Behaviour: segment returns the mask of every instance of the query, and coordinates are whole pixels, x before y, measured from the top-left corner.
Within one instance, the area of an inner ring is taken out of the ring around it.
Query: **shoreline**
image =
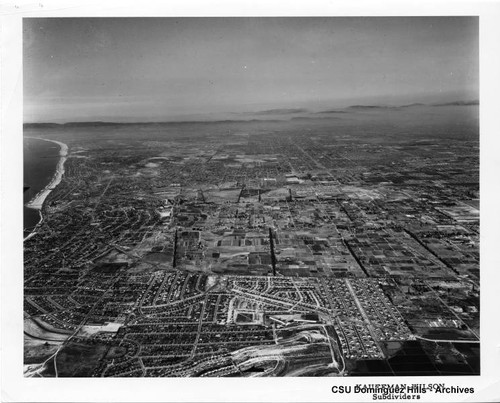
[[[36,194],[35,197],[25,204],[25,207],[40,211],[39,212],[40,220],[33,229],[28,236],[25,237],[23,241],[27,240],[36,234],[36,228],[42,223],[43,219],[41,211],[44,202],[52,190],[54,190],[61,181],[64,173],[64,164],[67,159],[68,153],[68,146],[64,143],[54,140],[35,137],[24,137],[30,139],[34,139],[46,141],[54,143],[60,146],[59,154],[60,158],[57,164],[55,172],[51,180],[46,187]]]

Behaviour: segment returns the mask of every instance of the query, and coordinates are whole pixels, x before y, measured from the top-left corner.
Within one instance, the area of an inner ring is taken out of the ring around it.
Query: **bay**
[[[23,172],[24,186],[29,188],[24,190],[23,201],[24,237],[26,237],[37,224],[40,220],[40,215],[38,210],[31,208],[25,206],[31,200],[42,190],[49,184],[56,170],[57,164],[60,158],[59,153],[60,148],[57,144],[39,139],[29,138],[24,138],[23,147]]]

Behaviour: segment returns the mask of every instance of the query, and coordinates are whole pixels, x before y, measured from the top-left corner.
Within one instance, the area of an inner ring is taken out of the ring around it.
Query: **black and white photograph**
[[[8,268],[16,271],[20,284],[11,303],[16,306],[18,368],[19,382],[57,386],[59,382],[113,382],[118,378],[164,378],[158,386],[178,382],[173,378],[216,378],[239,385],[239,402],[258,399],[243,392],[261,378],[276,378],[276,393],[284,387],[277,378],[323,382],[320,395],[284,394],[278,401],[347,401],[474,400],[481,384],[490,385],[491,359],[498,358],[498,335],[485,336],[492,350],[483,343],[484,328],[490,332],[499,298],[482,288],[497,268],[483,256],[483,141],[484,115],[480,56],[482,16],[451,12],[432,15],[187,15],[68,15],[28,13],[19,17],[20,98],[16,163],[23,183],[22,212],[17,218],[15,243],[22,256]],[[2,96],[2,115],[9,115],[6,96]],[[3,153],[8,132],[2,132]],[[19,180],[16,202],[21,207]],[[150,401],[174,399],[161,395]]]

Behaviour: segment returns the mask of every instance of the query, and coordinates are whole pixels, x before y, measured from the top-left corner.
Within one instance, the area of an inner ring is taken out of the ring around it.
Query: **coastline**
[[[39,212],[40,220],[28,236],[25,237],[23,241],[27,240],[36,234],[36,229],[40,224],[43,220],[41,209],[45,200],[53,189],[61,182],[64,172],[64,164],[67,158],[68,154],[68,146],[64,143],[54,140],[47,139],[35,137],[25,137],[27,138],[41,140],[50,142],[58,144],[60,148],[59,154],[60,158],[56,167],[56,170],[51,180],[43,190],[36,194],[34,198],[29,201],[25,206],[25,207],[40,211]]]

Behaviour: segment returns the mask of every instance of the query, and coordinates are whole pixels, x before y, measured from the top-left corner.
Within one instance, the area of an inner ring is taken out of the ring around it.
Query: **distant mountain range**
[[[326,110],[324,111],[316,112],[316,114],[341,114],[348,113],[348,111],[342,110]]]
[[[479,105],[479,100],[472,100],[468,101],[459,101],[444,103],[434,104],[431,106],[464,106]]]
[[[175,125],[196,124],[219,123],[232,123],[236,122],[241,123],[264,122],[282,122],[285,120],[275,119],[250,119],[246,120],[229,119],[225,120],[216,120],[194,121],[174,121],[152,122],[108,122],[102,121],[80,122],[54,123],[27,123],[23,124],[23,128],[60,128],[64,127],[77,128],[111,126],[117,126],[148,125],[152,126],[157,125]]]
[[[306,109],[302,108],[292,108],[288,109],[274,109],[259,111],[254,113],[254,114],[259,115],[273,115],[280,114],[278,115],[290,114],[305,113],[310,112]]]
[[[78,122],[56,123],[26,123],[22,126],[25,128],[47,128],[68,127],[90,127],[105,126],[126,125],[130,123],[111,122],[101,121],[91,121],[89,122]]]
[[[383,110],[400,110],[408,108],[421,107],[467,106],[479,105],[479,100],[470,100],[466,101],[457,101],[442,103],[427,104],[419,103],[415,103],[397,106],[383,105],[354,105],[344,108],[312,112],[307,109],[301,108],[275,109],[266,110],[255,112],[250,112],[236,113],[236,115],[256,116],[281,115],[287,115],[311,113],[313,116],[305,116],[293,117],[289,120],[294,120],[315,119],[314,115],[343,114],[354,113],[358,111]],[[283,122],[283,120],[277,119],[251,119],[247,120],[241,119],[227,119],[223,120],[173,121],[155,122],[115,122],[101,121],[79,122],[55,123],[24,123],[23,128],[44,128],[71,127],[76,128],[131,125],[153,125],[176,124],[193,124],[247,122],[247,123],[256,122]],[[328,119],[333,117],[324,117]]]
[[[274,115],[287,115],[294,114],[307,113],[311,112],[307,109],[303,108],[281,108],[279,109],[273,109],[257,111],[245,112],[234,112],[233,115],[245,116],[249,116],[249,115],[253,116],[257,115],[259,116]]]
[[[311,120],[328,120],[341,119],[340,117],[332,116],[300,116],[298,117],[294,117],[289,120],[292,121]]]
[[[361,110],[368,109],[389,109],[398,108],[393,106],[377,105],[353,105],[351,106],[350,106],[346,109],[354,110],[352,109],[356,110],[363,109]]]
[[[420,107],[428,107],[451,106],[464,106],[479,105],[479,100],[471,100],[467,101],[458,101],[442,103],[428,104],[420,103],[416,103],[401,105],[393,106],[395,105],[353,105],[343,109],[328,110],[317,112],[315,114],[328,114],[347,113],[356,111],[369,110],[398,110],[407,108]]]

